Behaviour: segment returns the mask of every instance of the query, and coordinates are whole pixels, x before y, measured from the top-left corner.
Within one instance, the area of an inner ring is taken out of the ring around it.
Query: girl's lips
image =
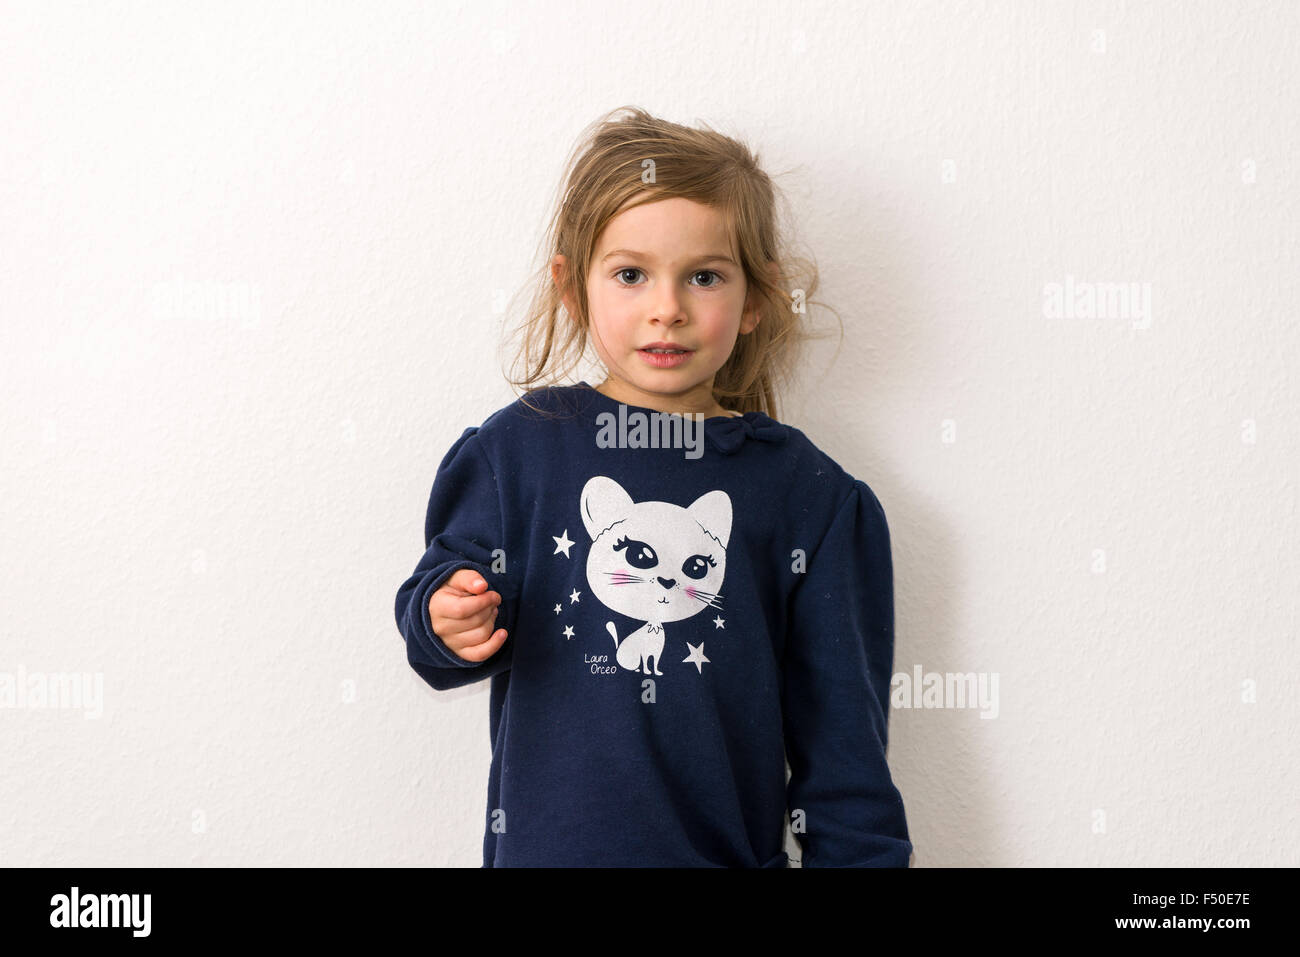
[[[693,353],[688,350],[678,354],[660,353],[651,352],[647,349],[639,349],[638,353],[643,356],[646,361],[657,368],[670,368],[681,364],[689,359]]]

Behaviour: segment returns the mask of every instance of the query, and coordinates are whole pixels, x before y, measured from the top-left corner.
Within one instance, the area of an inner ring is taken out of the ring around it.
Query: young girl
[[[776,420],[775,386],[792,365],[804,304],[817,276],[797,290],[777,227],[773,185],[746,147],[714,131],[687,128],[627,107],[595,123],[575,154],[547,241],[547,273],[524,332],[525,396],[463,432],[438,467],[427,512],[424,555],[396,596],[396,616],[411,667],[436,690],[489,679],[492,742],[483,866],[684,866],[783,867],[787,813],[805,866],[907,866],[911,851],[903,805],[886,763],[888,704],[893,655],[892,565],[886,520],[877,497],[794,428]],[[606,373],[599,386],[558,384],[552,377],[584,355],[589,337]]]

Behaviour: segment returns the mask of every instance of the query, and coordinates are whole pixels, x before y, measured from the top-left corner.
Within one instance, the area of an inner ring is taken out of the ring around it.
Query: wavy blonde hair
[[[820,337],[803,319],[820,280],[813,260],[791,255],[772,180],[746,145],[710,128],[697,129],[662,120],[635,106],[615,108],[589,125],[571,153],[541,249],[542,261],[524,291],[532,290],[531,306],[513,333],[512,359],[506,378],[518,390],[563,385],[587,354],[590,325],[586,280],[598,239],[608,222],[623,209],[678,196],[721,210],[728,224],[733,254],[743,270],[749,294],[756,299],[759,323],[751,333],[738,336],[733,352],[715,376],[713,394],[718,404],[744,412],[756,410],[778,418],[777,395],[789,385],[803,343]],[[550,265],[557,254],[566,256],[562,289],[553,278]],[[577,315],[570,315],[562,300],[571,294]]]

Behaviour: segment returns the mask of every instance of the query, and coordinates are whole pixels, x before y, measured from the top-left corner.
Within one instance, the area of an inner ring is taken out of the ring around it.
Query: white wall
[[[0,674],[85,673],[102,677],[102,714],[34,705],[0,709],[0,860],[8,865],[479,864],[488,762],[487,685],[435,694],[409,669],[391,612],[396,590],[421,555],[423,514],[436,464],[459,433],[514,397],[502,379],[496,306],[523,282],[565,156],[584,124],[624,102],[747,137],[787,190],[849,335],[828,376],[834,341],[819,346],[785,415],[879,494],[893,530],[898,628],[895,669],[999,675],[997,717],[970,708],[892,711],[890,755],[921,865],[1300,865],[1297,670],[1297,233],[1300,10],[1292,3],[474,4],[5,4],[0,49],[0,423],[3,427]],[[1150,288],[1149,317],[1047,318],[1043,291],[1068,279]]]

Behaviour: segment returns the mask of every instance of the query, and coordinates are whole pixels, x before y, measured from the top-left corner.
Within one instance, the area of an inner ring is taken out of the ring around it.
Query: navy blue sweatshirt
[[[396,618],[412,669],[436,690],[490,679],[490,768],[482,866],[676,866],[785,867],[784,832],[787,811],[806,866],[907,866],[911,850],[902,801],[885,762],[894,623],[891,553],[885,516],[877,497],[795,429],[754,410],[736,418],[669,415],[615,401],[583,382],[575,386],[538,389],[463,432],[439,465],[428,506],[423,557],[396,595]],[[432,630],[427,606],[432,593],[460,568],[475,569],[502,598],[495,623],[510,633],[494,656],[477,663],[458,658]]]

